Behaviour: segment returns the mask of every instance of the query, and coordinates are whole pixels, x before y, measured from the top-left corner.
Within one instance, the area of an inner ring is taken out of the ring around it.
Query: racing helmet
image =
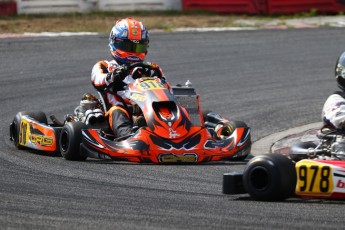
[[[109,40],[109,45],[111,53],[115,60],[119,62],[119,64],[127,64],[135,62],[143,62],[147,53],[147,50],[149,46],[149,35],[147,30],[143,24],[133,18],[127,18],[118,20],[112,29],[110,33]]]
[[[335,68],[335,77],[339,88],[345,91],[345,50],[339,57],[337,60]]]

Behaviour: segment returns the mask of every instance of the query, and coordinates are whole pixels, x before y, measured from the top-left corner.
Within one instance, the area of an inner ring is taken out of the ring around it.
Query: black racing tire
[[[242,121],[233,120],[232,122],[230,119],[230,123],[233,127],[234,128],[246,128],[248,127],[246,123]]]
[[[203,118],[205,122],[207,121],[209,122],[213,122],[211,123],[217,124],[219,121],[216,119],[208,117],[207,114],[213,112],[210,110],[205,110],[203,111],[202,112]],[[246,123],[242,121],[234,120],[229,120],[230,124],[234,127],[233,128],[245,127],[244,128],[248,127]]]
[[[252,158],[247,164],[243,174],[243,183],[245,190],[249,193],[252,198],[256,200],[271,201],[282,201],[294,195],[297,180],[297,176],[295,168],[295,165],[292,160],[283,155],[277,154],[266,154],[268,155],[263,155]]]
[[[230,121],[230,123],[233,128],[233,129],[240,128],[246,128],[248,127],[246,123],[242,121],[232,120],[234,121]],[[247,154],[243,154],[245,155],[240,157],[230,159],[233,161],[242,161],[246,159],[250,153],[251,149],[251,143],[250,144],[250,148],[249,146],[246,150]],[[250,137],[249,135],[248,141],[251,142],[251,135]]]
[[[28,116],[34,119],[38,122],[40,123],[47,124],[47,118],[45,113],[41,111],[31,112],[21,111],[23,112],[18,112],[15,116],[10,126],[10,139],[13,140],[15,146],[19,149],[24,149],[26,148],[20,145],[19,144],[20,127],[21,121],[23,116]]]
[[[210,110],[203,110],[202,113],[202,117],[203,115],[204,122],[209,121],[208,117],[207,116],[208,113],[213,112]]]
[[[70,122],[66,123],[62,129],[59,140],[60,151],[62,156],[67,160],[74,161],[85,161],[87,157],[82,155],[80,151],[80,145],[82,141],[82,129],[88,129],[87,125],[81,122],[77,121],[78,122]]]

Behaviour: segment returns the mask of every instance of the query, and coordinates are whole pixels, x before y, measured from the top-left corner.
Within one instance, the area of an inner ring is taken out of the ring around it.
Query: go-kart
[[[251,197],[257,200],[267,200],[272,201],[279,200],[283,200],[289,197],[316,198],[325,198],[329,199],[336,198],[345,198],[345,133],[328,127],[323,127],[316,136],[316,141],[299,142],[292,145],[288,155],[284,155],[273,153],[252,158],[247,164],[243,173],[239,173],[233,172],[224,174],[223,179],[223,193],[228,194],[234,194],[249,193]]]
[[[194,89],[189,83],[185,86],[179,85],[169,88],[163,77],[153,75],[155,70],[151,66],[144,63],[137,63],[126,67],[129,75],[136,68],[141,68],[144,74],[133,78],[134,82],[128,85],[125,96],[130,100],[134,126],[131,135],[116,138],[109,127],[107,116],[107,110],[101,93],[98,98],[87,93],[82,99],[72,115],[66,115],[64,121],[60,121],[54,116],[50,116],[52,123],[48,123],[46,115],[42,112],[18,112],[10,126],[10,138],[19,149],[31,149],[59,153],[67,160],[76,160],[81,161],[87,159],[87,157],[100,159],[123,160],[133,162],[147,162],[160,164],[169,163],[197,163],[210,161],[231,160],[242,160],[249,154],[251,146],[250,129],[243,121],[229,121],[217,114],[210,112],[202,112],[200,107],[199,98]],[[230,124],[233,129],[231,133],[218,135],[215,131],[215,127],[219,124]]]

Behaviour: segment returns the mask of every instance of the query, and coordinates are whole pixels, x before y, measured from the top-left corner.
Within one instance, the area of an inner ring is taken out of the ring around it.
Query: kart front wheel
[[[64,126],[61,132],[59,141],[61,154],[66,160],[77,161],[82,161],[86,160],[87,157],[82,155],[80,151],[80,146],[82,139],[82,129],[87,129],[87,125],[81,122],[69,122],[64,125]]]
[[[20,136],[22,135],[26,135],[26,131],[21,129],[20,127],[23,116],[27,116],[37,121],[38,123],[47,124],[47,118],[45,113],[41,111],[31,112],[27,112],[23,111],[17,113],[12,122],[10,125],[10,140],[12,140],[13,141],[15,146],[19,149],[23,149],[24,148],[20,143]]]
[[[248,163],[244,171],[243,176],[243,184],[246,191],[250,194],[252,198],[256,200],[275,201],[281,201],[293,196],[295,190],[297,178],[295,167],[295,165],[292,160],[283,155],[277,154],[266,154],[268,155],[263,155],[252,158]]]

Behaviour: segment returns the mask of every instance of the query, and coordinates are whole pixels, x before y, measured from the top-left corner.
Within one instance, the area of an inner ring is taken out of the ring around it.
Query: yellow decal
[[[38,135],[36,134],[31,134],[30,139],[33,144],[44,146],[52,146],[53,144],[53,138],[49,136]]]
[[[20,124],[19,136],[18,141],[21,146],[27,146],[28,142],[31,142],[32,144],[44,146],[52,146],[54,142],[54,141],[53,137],[36,134],[32,134],[30,131],[30,123],[26,120],[22,120]]]
[[[152,90],[165,89],[164,85],[162,83],[152,80],[148,80],[146,81],[140,82],[138,88],[141,90]]]
[[[30,130],[30,126],[28,121],[24,120],[22,120],[20,124],[19,134],[19,138],[18,139],[19,145],[26,146],[27,143],[29,139]]]
[[[146,96],[143,95],[138,93],[133,93],[130,95],[130,99],[134,101],[144,101],[146,100]]]
[[[317,162],[308,160],[302,160],[296,164],[297,180],[296,190],[296,194],[305,195],[319,195],[323,196],[331,194],[334,188],[332,167],[328,165],[321,162]]]
[[[176,162],[189,163],[196,162],[197,160],[197,155],[195,154],[185,154],[181,155],[169,154],[161,154],[159,157],[159,161],[163,163],[178,163]]]

